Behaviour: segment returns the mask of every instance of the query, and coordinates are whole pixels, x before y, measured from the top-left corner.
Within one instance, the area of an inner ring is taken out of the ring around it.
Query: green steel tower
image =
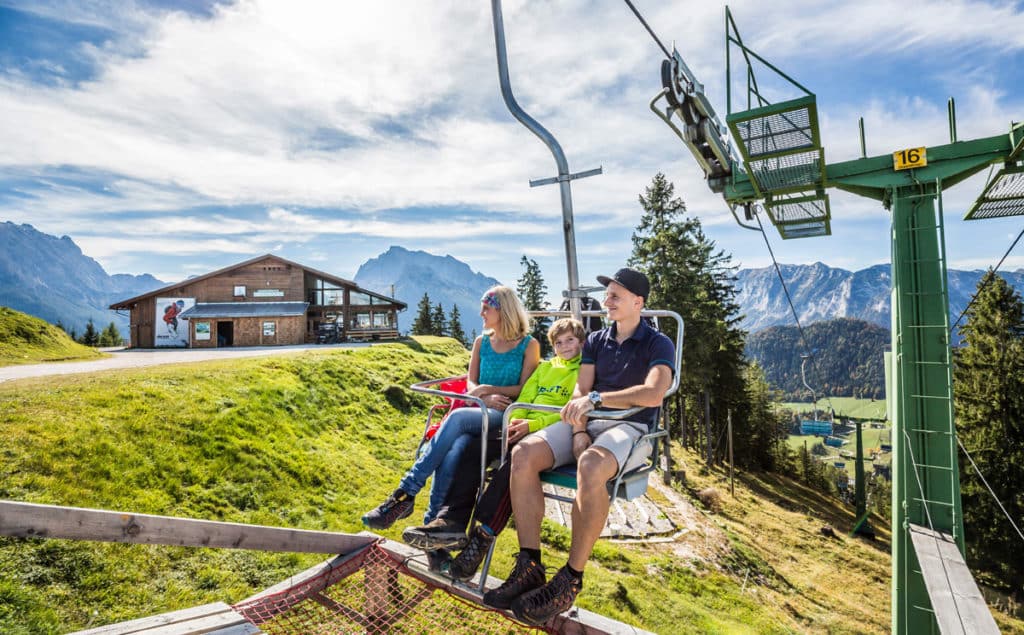
[[[1012,124],[1006,133],[969,141],[957,141],[953,105],[950,101],[950,144],[938,146],[900,149],[890,154],[866,157],[861,127],[862,158],[827,165],[820,137],[815,95],[743,44],[730,13],[726,8],[727,127],[717,118],[700,85],[677,52],[662,64],[663,88],[649,106],[685,143],[705,173],[711,190],[722,194],[739,225],[752,229],[756,213],[763,210],[784,239],[830,235],[829,187],[877,200],[891,213],[892,309],[892,381],[887,395],[892,405],[892,520],[892,624],[894,633],[998,632],[968,571],[970,594],[952,585],[950,567],[963,565],[963,529],[953,409],[952,367],[942,192],[993,164],[1002,167],[967,213],[968,220],[1024,214],[1024,124]],[[754,74],[755,65],[768,69],[799,94],[792,99],[772,104],[766,100]],[[746,109],[732,111],[731,51],[738,50],[745,62]],[[942,596],[950,601],[932,602],[931,597]]]

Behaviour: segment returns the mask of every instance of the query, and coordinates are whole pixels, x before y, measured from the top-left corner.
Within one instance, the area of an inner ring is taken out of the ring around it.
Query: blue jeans
[[[424,522],[429,522],[435,518],[458,471],[459,457],[467,445],[481,436],[481,414],[479,408],[467,407],[453,411],[430,440],[418,458],[400,482],[399,487],[408,495],[415,496],[424,486],[430,474],[434,474],[429,503]],[[489,435],[492,439],[499,434],[503,412],[492,409],[487,409]]]

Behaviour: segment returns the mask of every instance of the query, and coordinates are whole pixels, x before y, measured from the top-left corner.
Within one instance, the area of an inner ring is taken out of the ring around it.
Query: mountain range
[[[409,309],[399,314],[399,331],[408,331],[416,317],[418,305],[424,293],[428,294],[432,307],[441,304],[447,317],[451,313],[453,306],[458,305],[463,330],[469,338],[474,331],[479,333],[481,326],[479,315],[479,300],[484,291],[500,282],[496,279],[474,271],[466,264],[450,256],[436,256],[423,251],[411,251],[399,246],[392,246],[384,253],[361,264],[353,280],[361,287],[389,295],[408,304]]]
[[[831,267],[819,262],[812,265],[780,265],[780,269],[802,325],[824,320],[847,317],[861,319],[887,328],[891,327],[890,309],[891,269],[889,264],[880,264],[855,272]],[[771,326],[795,325],[793,315],[774,267],[738,270],[735,286],[737,290],[736,300],[744,316],[741,327],[753,333]],[[951,322],[955,321],[969,302],[985,272],[980,270],[966,271],[949,269],[948,280]],[[1024,269],[1011,272],[1000,272],[1001,276],[1019,292],[1024,292]]]
[[[84,254],[69,236],[58,237],[40,232],[28,224],[17,225],[11,222],[2,222],[0,226],[0,304],[54,323],[61,322],[69,331],[73,329],[81,334],[90,318],[99,330],[113,321],[124,337],[128,334],[128,316],[111,311],[107,308],[111,303],[167,285],[149,274],[136,275],[124,274],[109,275],[98,262]]]
[[[56,237],[38,231],[28,224],[0,223],[0,304],[81,331],[89,318],[100,328],[112,320],[124,334],[128,332],[127,318],[106,309],[113,302],[154,290],[168,284],[150,275],[108,274],[98,262],[84,254],[69,236]],[[478,303],[481,293],[499,281],[450,256],[439,256],[395,246],[362,264],[353,279],[360,286],[407,302],[409,309],[399,315],[399,329],[407,332],[416,316],[416,308],[424,293],[428,293],[432,305],[441,304],[447,316],[458,305],[466,335],[479,330]],[[779,265],[802,325],[838,318],[855,318],[890,328],[889,300],[891,277],[889,265],[876,265],[856,272],[830,267],[820,262],[812,265]],[[740,325],[752,333],[774,326],[795,325],[775,269],[739,269],[736,278],[737,300],[744,318]],[[971,298],[984,271],[948,270],[951,319],[955,320]],[[1000,274],[1019,291],[1024,291],[1024,269]]]

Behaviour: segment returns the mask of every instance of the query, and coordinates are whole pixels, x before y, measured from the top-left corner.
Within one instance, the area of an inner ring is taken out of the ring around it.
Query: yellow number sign
[[[901,150],[893,153],[894,166],[894,170],[904,170],[928,166],[927,165],[926,147],[920,147]]]

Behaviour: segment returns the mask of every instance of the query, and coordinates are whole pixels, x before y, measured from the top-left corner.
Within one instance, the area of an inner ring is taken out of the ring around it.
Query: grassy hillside
[[[0,306],[0,366],[38,362],[80,359],[95,359],[103,356],[97,350],[74,342],[63,330],[44,321],[6,307]]]
[[[817,404],[819,413],[827,412],[830,407],[834,409],[837,416],[866,420],[883,421],[886,417],[886,399],[878,399],[843,397],[830,397],[826,398],[819,398]],[[782,406],[796,412],[809,416],[813,408],[813,404],[809,402],[783,402]]]
[[[0,498],[313,529],[359,532],[361,514],[385,497],[410,462],[428,399],[406,389],[413,381],[460,372],[469,354],[449,339],[418,338],[414,341],[354,350],[312,351],[301,355],[173,366],[52,379],[0,384]],[[673,542],[645,544],[598,542],[579,605],[659,633],[885,632],[888,628],[889,560],[885,537],[877,543],[822,536],[817,530],[827,521],[841,530],[853,522],[849,510],[781,477],[740,475],[734,500],[715,473],[703,477],[688,469],[689,481],[651,494],[683,530]],[[215,601],[233,602],[323,560],[322,556],[61,541],[0,539],[0,633],[59,633]],[[564,562],[570,534],[562,527],[544,524],[546,562],[554,567]],[[501,536],[493,572],[503,576],[510,568],[516,540],[511,530]],[[718,514],[690,503],[697,491],[713,484],[724,494]],[[405,521],[383,535],[398,540]],[[684,463],[696,466],[696,456],[676,452]]]

